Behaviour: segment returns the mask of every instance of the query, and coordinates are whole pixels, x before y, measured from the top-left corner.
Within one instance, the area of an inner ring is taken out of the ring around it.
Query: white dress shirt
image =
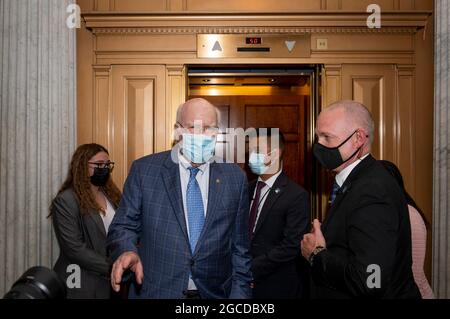
[[[112,221],[115,214],[115,210],[113,206],[110,202],[106,196],[105,195],[106,205],[106,210],[105,214],[100,213],[101,218],[102,218],[106,233],[108,233],[109,227]]]
[[[356,161],[345,168],[335,176],[336,183],[341,187],[352,171],[361,161],[369,155],[369,153],[368,153],[357,159]]]
[[[259,176],[256,185],[260,181],[264,182],[266,184],[261,190],[258,207],[257,211],[257,215],[253,231],[255,231],[258,220],[262,209],[271,189],[272,189],[274,183],[281,173],[283,169],[280,169],[277,173],[265,181],[263,181]],[[257,188],[255,186],[255,189],[252,198],[255,198]],[[252,207],[253,203],[253,199],[252,199],[250,207]]]
[[[187,230],[189,237],[189,225],[187,209],[187,203],[186,198],[187,188],[190,177],[190,172],[189,168],[193,165],[179,152],[178,153],[180,178],[182,195],[184,213]],[[201,192],[203,203],[205,218],[206,218],[208,200],[209,182],[210,162],[207,162],[197,167],[199,170],[196,176],[197,181]],[[197,289],[193,280],[189,278],[188,290],[195,290]]]

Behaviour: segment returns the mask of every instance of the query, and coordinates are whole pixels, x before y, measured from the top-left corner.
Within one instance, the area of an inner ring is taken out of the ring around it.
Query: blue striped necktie
[[[205,220],[204,209],[201,191],[198,183],[196,179],[196,176],[199,171],[199,168],[190,167],[190,176],[189,181],[187,187],[186,200],[187,212],[188,214],[189,240],[191,248],[191,252],[194,253],[195,248],[203,228]]]
[[[333,204],[334,200],[335,200],[338,192],[340,188],[340,187],[336,181],[336,179],[333,184],[332,191],[330,199],[331,204]]]

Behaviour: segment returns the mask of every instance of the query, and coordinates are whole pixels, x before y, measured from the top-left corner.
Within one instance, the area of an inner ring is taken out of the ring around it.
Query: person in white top
[[[103,146],[93,143],[79,146],[72,157],[68,176],[51,205],[51,217],[60,249],[60,254],[54,268],[63,281],[67,283],[67,278],[72,273],[67,271],[69,265],[79,265],[81,272],[81,278],[80,287],[67,286],[67,298],[100,299],[106,299],[112,297],[112,290],[109,284],[109,279],[112,262],[106,254],[106,237],[110,225],[121,197],[121,193],[110,176],[114,163],[110,161],[108,151]]]

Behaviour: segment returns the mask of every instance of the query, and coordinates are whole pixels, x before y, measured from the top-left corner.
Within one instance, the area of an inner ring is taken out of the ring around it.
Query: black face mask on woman
[[[96,167],[94,169],[94,173],[90,178],[91,183],[95,186],[105,186],[110,176],[110,169],[107,167],[102,168]]]
[[[352,155],[345,160],[343,160],[341,155],[338,149],[345,144],[357,131],[356,129],[351,135],[340,144],[335,147],[327,147],[317,142],[314,143],[313,148],[313,153],[317,160],[326,168],[331,170],[336,168],[340,166],[350,160],[362,147],[362,146],[357,149]]]

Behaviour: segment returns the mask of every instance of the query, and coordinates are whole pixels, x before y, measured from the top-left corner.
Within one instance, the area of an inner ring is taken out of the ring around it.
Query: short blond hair
[[[374,138],[374,123],[373,118],[368,108],[361,103],[351,100],[343,100],[332,103],[324,111],[331,111],[341,109],[346,113],[346,119],[351,123],[355,123],[359,126],[365,130],[368,135],[370,143],[372,143]]]

